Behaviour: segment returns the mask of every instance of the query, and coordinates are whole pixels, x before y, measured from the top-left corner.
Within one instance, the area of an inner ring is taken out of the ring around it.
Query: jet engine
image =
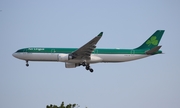
[[[59,54],[58,57],[59,61],[63,61],[62,62],[69,60],[68,58],[68,54]]]
[[[78,66],[74,63],[70,63],[66,62],[65,65],[66,68],[76,68]]]
[[[64,62],[75,58],[73,55],[69,54],[62,54],[64,53],[58,55],[59,62],[60,61]]]

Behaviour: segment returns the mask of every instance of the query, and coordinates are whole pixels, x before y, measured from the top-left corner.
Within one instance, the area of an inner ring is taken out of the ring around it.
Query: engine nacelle
[[[62,62],[70,60],[69,59],[69,54],[59,54],[58,57],[59,61],[63,61]]]
[[[58,60],[63,62],[67,62],[66,61],[76,58],[71,54],[66,54],[62,53],[58,55]]]
[[[76,68],[78,66],[74,63],[70,63],[66,62],[65,65],[66,68]]]

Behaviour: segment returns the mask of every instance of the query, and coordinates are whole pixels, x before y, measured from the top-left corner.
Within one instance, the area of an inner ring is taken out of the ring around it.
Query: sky
[[[51,104],[60,105],[63,100],[65,104],[74,103],[79,104],[80,108],[140,108],[179,108],[180,104],[180,55],[180,44],[179,42],[180,38],[179,34],[180,28],[180,1],[176,0],[149,0],[147,1],[141,0],[75,0],[77,1],[70,0],[0,0],[0,47],[1,51],[0,56],[0,107],[5,108],[43,108]],[[92,64],[93,73],[86,71],[83,67],[79,67],[72,69],[66,69],[64,63],[58,62],[29,62],[30,66],[28,67],[25,66],[25,61],[14,58],[11,54],[21,48],[32,47],[75,47],[79,48],[98,34],[104,32],[103,36],[96,46],[99,48],[134,48],[140,45],[157,30],[166,30],[161,40],[162,50],[164,54],[154,56],[134,61],[122,63],[106,63]]]

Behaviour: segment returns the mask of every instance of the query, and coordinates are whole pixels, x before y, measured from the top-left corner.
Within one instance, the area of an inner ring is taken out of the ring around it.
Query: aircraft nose
[[[15,57],[16,58],[25,60],[24,59],[24,58],[23,54],[21,54],[16,52],[11,55]]]
[[[12,56],[15,56],[13,57],[17,58],[17,54],[15,53],[13,53]]]

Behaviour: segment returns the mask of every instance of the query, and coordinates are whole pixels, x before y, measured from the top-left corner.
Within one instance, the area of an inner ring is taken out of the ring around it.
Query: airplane
[[[14,53],[12,55],[17,58],[26,61],[26,65],[28,68],[29,64],[28,61],[44,61],[61,62],[65,62],[65,67],[68,68],[75,68],[79,66],[84,66],[86,70],[88,70],[91,72],[95,71],[90,67],[90,64],[97,63],[113,63],[130,61],[139,59],[147,57],[158,54],[162,54],[162,50],[158,50],[162,47],[158,45],[165,30],[158,30],[150,36],[143,44],[136,48],[132,49],[109,48],[96,48],[96,45],[101,38],[103,34],[103,32],[99,33],[98,35],[88,42],[81,47],[79,48],[51,48],[39,47],[35,47],[23,48],[18,50]]]

